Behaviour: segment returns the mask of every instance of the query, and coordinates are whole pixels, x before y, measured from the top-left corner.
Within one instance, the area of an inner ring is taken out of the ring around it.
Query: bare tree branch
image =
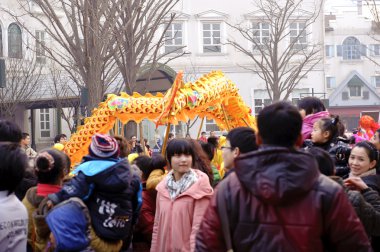
[[[29,103],[29,105],[34,101],[38,100],[42,93],[37,92],[43,80],[41,73],[42,71],[42,66],[36,62],[34,58],[27,60],[23,59],[8,58],[6,61],[6,88],[0,88],[0,110],[1,116],[13,120],[16,112],[18,105],[25,103]]]
[[[247,48],[245,44],[241,44],[232,39],[228,39],[228,43],[236,49],[250,58],[253,66],[242,66],[258,75],[265,83],[269,96],[272,101],[277,101],[281,99],[288,99],[293,90],[299,83],[322,59],[320,53],[322,44],[314,44],[310,41],[311,29],[316,20],[320,15],[323,6],[322,1],[315,2],[311,12],[302,9],[304,1],[300,0],[286,0],[282,1],[270,0],[254,0],[258,15],[249,20],[238,24],[228,24],[246,40],[250,42],[253,48]],[[267,34],[263,33],[264,26]]]

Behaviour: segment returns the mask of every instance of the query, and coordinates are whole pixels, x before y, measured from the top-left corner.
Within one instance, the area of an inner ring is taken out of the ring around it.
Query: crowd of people
[[[157,140],[152,148],[144,141],[140,142],[135,135],[129,141],[122,137],[96,133],[92,136],[88,151],[80,164],[72,164],[63,149],[68,137],[62,133],[54,139],[54,146],[36,152],[30,148],[30,136],[10,121],[0,120],[0,224],[0,251],[235,251],[380,251],[380,129],[374,129],[370,137],[347,136],[343,124],[338,115],[331,115],[319,99],[306,96],[296,107],[286,102],[278,102],[264,108],[257,117],[258,132],[248,127],[238,127],[219,137],[212,131],[207,138],[206,131],[196,140],[190,137],[178,138],[170,134],[164,156],[160,154],[162,146]]]

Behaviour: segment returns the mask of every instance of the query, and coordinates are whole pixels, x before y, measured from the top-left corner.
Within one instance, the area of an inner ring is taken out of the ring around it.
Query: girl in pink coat
[[[192,169],[195,158],[195,153],[189,141],[185,139],[173,139],[168,144],[166,151],[166,156],[171,170],[165,178],[160,182],[156,188],[157,191],[156,210],[151,248],[151,252],[194,251],[195,247],[195,238],[205,211],[208,206],[213,190],[209,182],[208,176],[201,171]]]
[[[312,133],[314,123],[320,119],[321,118],[329,117],[329,113],[326,109],[322,101],[319,99],[315,97],[303,97],[298,103],[298,108],[303,119],[302,132],[303,140],[310,139],[311,137],[311,131]]]

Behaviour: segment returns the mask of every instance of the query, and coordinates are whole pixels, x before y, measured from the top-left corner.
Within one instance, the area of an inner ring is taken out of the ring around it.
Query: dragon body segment
[[[131,120],[138,123],[145,119],[153,121],[158,125],[162,125],[167,123],[176,124],[180,121],[185,122],[198,116],[202,118],[214,119],[218,125],[222,130],[242,126],[249,126],[256,129],[255,119],[251,114],[251,110],[244,102],[239,94],[236,85],[226,78],[222,72],[218,71],[214,71],[203,76],[193,83],[191,82],[185,84],[182,80],[182,72],[179,73],[171,89],[168,90],[165,95],[158,93],[155,96],[149,93],[143,96],[135,92],[132,96],[122,92],[119,96],[112,94],[108,95],[107,99],[99,104],[98,108],[94,109],[91,116],[85,119],[84,125],[80,126],[67,143],[64,150],[71,159],[72,165],[80,162],[83,156],[87,154],[92,135],[96,133],[107,133],[114,125],[117,118],[124,124]]]

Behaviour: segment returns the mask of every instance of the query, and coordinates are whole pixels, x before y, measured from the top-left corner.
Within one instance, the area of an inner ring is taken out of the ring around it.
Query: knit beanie
[[[114,138],[107,135],[96,133],[92,138],[91,143],[89,148],[89,152],[91,156],[101,158],[117,158],[119,154],[119,147],[117,142]]]

